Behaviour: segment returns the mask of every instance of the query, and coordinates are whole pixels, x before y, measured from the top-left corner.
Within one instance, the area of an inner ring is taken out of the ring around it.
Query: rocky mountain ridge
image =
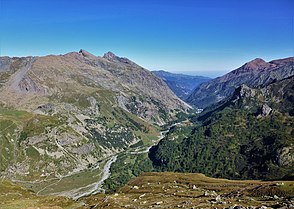
[[[199,108],[204,108],[216,103],[229,96],[234,92],[234,89],[239,87],[240,85],[245,84],[250,87],[255,87],[263,85],[267,85],[277,80],[281,80],[290,76],[294,74],[294,57],[290,57],[283,59],[275,60],[268,62],[258,58],[249,62],[245,64],[239,68],[230,72],[225,75],[212,80],[197,87],[187,100],[191,104]]]
[[[97,57],[84,50],[80,50],[79,53],[74,52],[59,56],[50,55],[43,57],[13,58],[1,58],[1,70],[9,76],[9,73],[13,73],[13,67],[20,61],[19,65],[25,65],[10,80],[5,87],[1,89],[2,100],[11,105],[18,105],[19,100],[23,101],[27,98],[36,94],[39,96],[51,96],[63,90],[61,86],[63,81],[72,83],[76,83],[80,86],[90,86],[98,88],[102,88],[117,92],[141,94],[147,98],[150,97],[155,98],[163,104],[165,109],[173,108],[175,109],[185,107],[185,104],[177,98],[161,80],[156,78],[153,74],[134,63],[126,58],[121,58],[116,56],[110,52],[101,57]],[[141,117],[150,121],[152,116],[145,116],[141,112]],[[26,94],[16,94],[17,88]],[[136,101],[139,104],[143,102],[148,103],[137,98]],[[124,95],[118,95],[118,97],[122,97],[121,101],[125,100]],[[21,106],[27,105],[22,102]],[[46,73],[52,70],[51,74]],[[28,105],[29,109],[34,108]],[[11,95],[8,99],[6,95]],[[34,81],[33,77],[37,78]],[[4,99],[6,96],[6,102]]]

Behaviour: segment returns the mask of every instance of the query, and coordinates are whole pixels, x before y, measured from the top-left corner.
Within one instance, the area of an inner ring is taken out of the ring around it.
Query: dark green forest
[[[293,77],[283,81],[272,84],[262,89],[251,89],[247,87],[237,89],[232,97],[212,107],[208,108],[201,114],[191,119],[193,125],[190,129],[179,127],[173,128],[164,140],[150,150],[149,156],[153,163],[154,168],[158,171],[198,172],[215,177],[223,177],[233,179],[278,179],[293,176],[294,170],[294,120],[292,112],[294,108],[293,98],[294,86]],[[265,104],[274,107],[266,114],[262,112]]]

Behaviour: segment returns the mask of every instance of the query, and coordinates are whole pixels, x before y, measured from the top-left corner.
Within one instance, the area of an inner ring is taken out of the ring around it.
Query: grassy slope
[[[17,181],[23,186],[44,195],[51,194],[74,189],[88,185],[99,181],[104,163],[103,158],[99,168],[94,170],[84,171],[61,179],[57,178],[52,174],[47,177],[40,177],[40,173],[41,169],[34,169],[52,162],[52,159],[45,156],[41,156],[37,150],[31,145],[26,149],[21,148],[21,142],[26,140],[26,137],[39,136],[46,132],[52,128],[57,127],[62,132],[67,132],[74,133],[76,132],[66,125],[66,118],[58,115],[48,116],[32,114],[24,111],[19,111],[0,107],[0,126],[1,130],[0,137],[1,148],[0,168],[4,171],[12,163],[21,162],[29,158],[31,167],[29,176],[21,176],[19,179],[27,181]],[[132,149],[148,147],[155,142],[152,141],[157,139],[158,131],[154,126],[122,109],[115,106],[115,102],[112,98],[112,92],[106,91],[100,91],[92,94],[98,101],[99,108],[103,110],[100,115],[93,118],[93,122],[103,123],[110,131],[115,126],[127,127],[131,130],[137,138],[142,140],[142,143],[137,143]],[[87,102],[86,98],[79,97],[75,104],[80,108]],[[76,184],[68,184],[66,183],[73,180]],[[53,160],[57,166],[60,162]],[[55,150],[55,147],[51,147],[51,150]],[[120,147],[119,142],[116,146]],[[108,139],[111,140],[111,134]],[[106,141],[103,137],[101,140]],[[98,140],[94,138],[93,141]],[[43,190],[44,186],[47,188]],[[120,141],[119,139],[116,143]]]
[[[82,204],[80,203],[63,197],[45,196],[36,196],[34,193],[24,189],[14,184],[10,183],[6,181],[1,181],[0,184],[0,209],[15,209],[33,207],[42,207],[40,208],[51,207],[57,209],[59,208],[70,209],[76,208]]]
[[[5,181],[0,182],[0,208],[11,209],[34,207],[39,207],[43,208],[47,207],[64,208],[107,208],[111,209],[118,208],[133,208],[140,209],[152,207],[169,208],[222,208],[234,205],[251,206],[259,207],[263,205],[269,207],[277,207],[294,202],[294,181],[273,181],[233,180],[221,179],[206,177],[205,175],[196,173],[179,173],[165,172],[163,173],[146,173],[136,178],[132,179],[129,183],[118,190],[117,193],[92,195],[75,201],[62,197],[46,196],[37,196],[33,193],[18,186]],[[273,198],[275,194],[277,197]]]
[[[189,174],[165,172],[166,173],[146,173],[132,180],[126,185],[120,189],[115,194],[103,195],[97,195],[83,199],[87,204],[84,208],[89,208],[96,205],[96,208],[123,208],[128,206],[128,208],[147,208],[151,207],[170,208],[221,208],[228,207],[232,205],[253,206],[259,206],[263,205],[270,206],[277,205],[277,201],[281,205],[288,200],[294,197],[294,181],[283,181],[284,186],[278,184],[283,182],[263,181],[256,181],[252,180],[248,181],[210,178],[202,174],[190,173]],[[217,195],[220,195],[220,201],[216,200]],[[278,199],[273,199],[274,194],[278,196]]]
[[[16,161],[17,151],[15,148],[17,147],[17,139],[19,136],[18,129],[25,123],[32,118],[32,114],[22,111],[17,111],[0,107],[0,144],[1,142],[0,151],[1,155],[0,160],[0,167],[2,172],[7,166],[8,166],[10,161]]]

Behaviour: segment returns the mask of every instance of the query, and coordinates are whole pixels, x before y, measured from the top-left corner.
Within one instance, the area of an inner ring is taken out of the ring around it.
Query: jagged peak
[[[83,56],[91,59],[95,59],[98,58],[94,55],[83,49],[80,49],[79,53],[83,55]]]
[[[103,58],[113,60],[111,59],[115,59],[118,57],[112,52],[110,51],[106,53],[103,55]]]
[[[113,62],[120,62],[126,64],[136,64],[134,63],[130,60],[129,59],[124,57],[120,57],[109,51],[110,52],[105,53],[103,56],[103,58]]]

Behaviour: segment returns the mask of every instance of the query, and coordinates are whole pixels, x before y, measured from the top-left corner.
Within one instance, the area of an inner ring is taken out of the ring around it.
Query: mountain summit
[[[110,52],[105,53],[103,56],[103,58],[111,60],[117,58],[117,56],[113,53],[109,51]]]
[[[253,71],[260,71],[265,69],[269,69],[276,66],[275,64],[270,64],[272,63],[267,62],[260,58],[257,58],[245,64],[239,68],[233,71],[234,73],[238,74],[245,73],[249,73]]]
[[[214,79],[202,84],[196,88],[187,100],[187,102],[199,108],[204,108],[212,104],[214,104],[220,101],[233,93],[235,88],[239,87],[240,85],[245,84],[250,87],[254,87],[262,85],[266,85],[272,82],[277,80],[281,80],[290,76],[294,74],[294,57],[284,59],[274,60],[270,62],[266,62],[259,58],[253,60],[245,64],[239,68],[228,73],[223,76]]]
[[[83,49],[82,49],[78,52],[81,54],[85,57],[93,59],[98,58],[96,56]]]

